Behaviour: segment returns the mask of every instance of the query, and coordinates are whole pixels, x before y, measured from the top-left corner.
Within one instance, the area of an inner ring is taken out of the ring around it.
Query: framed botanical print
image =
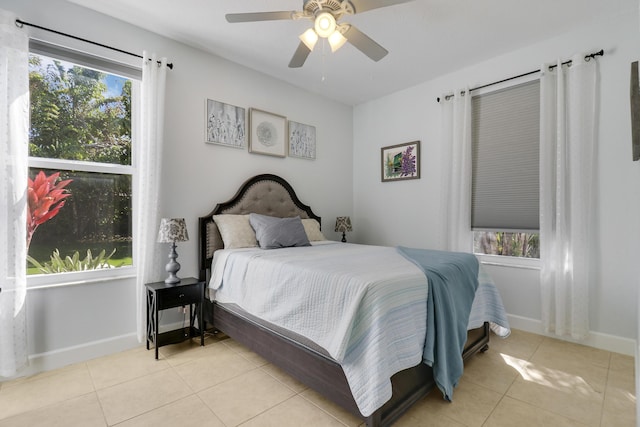
[[[384,147],[381,148],[381,177],[383,182],[413,179],[420,179],[420,141],[415,141],[407,143]]]

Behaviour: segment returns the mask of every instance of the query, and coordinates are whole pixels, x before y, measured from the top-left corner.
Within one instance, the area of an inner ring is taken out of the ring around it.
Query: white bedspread
[[[385,403],[392,395],[390,376],[421,362],[426,330],[427,280],[422,271],[397,252],[395,248],[337,243],[327,243],[304,247],[264,250],[258,248],[222,250],[216,252],[212,268],[212,276],[209,286],[214,299],[222,303],[235,303],[251,314],[308,338],[323,348],[341,364],[355,400],[362,414],[368,416]]]

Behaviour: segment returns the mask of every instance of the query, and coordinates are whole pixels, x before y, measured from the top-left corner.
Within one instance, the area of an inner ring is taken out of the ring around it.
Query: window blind
[[[95,69],[131,79],[141,80],[142,76],[142,70],[132,66],[74,50],[35,39],[30,39],[29,44],[29,50],[34,53],[70,62],[71,63],[89,68]]]
[[[537,231],[539,227],[539,153],[540,89],[539,79],[486,94],[476,95],[472,99],[472,230],[526,231]]]

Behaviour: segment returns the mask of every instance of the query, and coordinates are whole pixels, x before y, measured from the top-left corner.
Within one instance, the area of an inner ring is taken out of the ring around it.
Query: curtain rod
[[[507,78],[497,81],[469,89],[469,92],[482,89],[488,87],[523,77],[538,73],[542,70],[538,69],[515,76]],[[589,54],[584,57],[585,61],[589,61],[597,56],[604,56],[604,51],[602,48],[600,51]],[[561,65],[572,65],[572,60],[563,61]],[[453,94],[449,95],[444,95],[444,101],[448,100],[454,96]],[[549,71],[557,67],[557,63],[549,66]],[[440,102],[441,98],[437,96],[437,102]],[[460,92],[462,96],[465,92]]]
[[[103,44],[79,37],[48,28],[27,22],[23,21],[19,19],[15,19],[15,24],[20,28],[26,25],[32,27],[67,37],[77,40],[108,49],[139,58],[144,58],[141,55]],[[173,63],[167,63],[167,66],[169,69],[173,69]],[[159,65],[162,62],[157,61]]]

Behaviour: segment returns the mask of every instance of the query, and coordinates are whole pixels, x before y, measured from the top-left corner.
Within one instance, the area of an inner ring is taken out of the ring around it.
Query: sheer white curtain
[[[28,40],[26,34],[15,26],[15,15],[0,9],[0,289],[0,376],[12,376],[27,364],[26,304],[26,215],[29,101],[28,72]]]
[[[588,314],[591,258],[594,249],[593,204],[594,199],[596,98],[597,66],[595,59],[586,62],[582,54],[572,57],[572,67],[563,67],[560,63],[550,72],[548,65],[542,66],[541,87],[540,185],[540,219],[542,320],[545,331],[559,335],[570,335],[576,339],[586,338],[589,330]]]
[[[136,196],[135,208],[136,222],[134,243],[135,247],[134,261],[137,267],[136,291],[137,295],[137,329],[138,339],[141,343],[146,337],[146,304],[145,283],[161,280],[162,264],[158,251],[157,236],[159,224],[159,211],[164,119],[165,87],[167,63],[166,58],[157,59],[155,55],[148,56],[144,51],[142,77],[139,140],[137,151],[138,179],[136,185]]]
[[[471,229],[471,179],[472,163],[471,140],[471,98],[469,90],[456,91],[452,99],[443,98],[442,105],[442,130],[444,149],[442,183],[441,216],[443,228],[444,250],[471,252],[473,239]]]

